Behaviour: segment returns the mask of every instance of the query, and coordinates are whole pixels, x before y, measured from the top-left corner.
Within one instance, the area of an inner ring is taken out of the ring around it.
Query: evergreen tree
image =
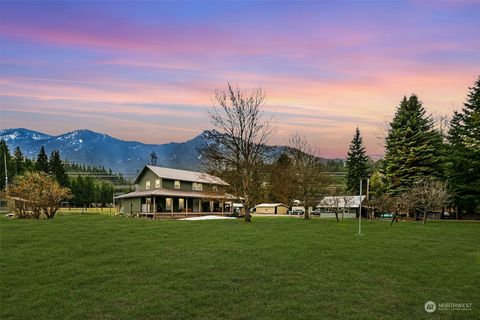
[[[454,204],[458,207],[459,211],[468,210],[472,212],[479,209],[480,203],[480,75],[473,87],[469,88],[470,90],[461,112],[455,112],[450,124],[450,129],[448,134],[449,150],[449,158],[447,166],[448,185],[452,195]]]
[[[45,151],[45,150],[44,146],[42,146],[39,153],[37,157],[37,161],[36,166],[37,164],[37,170],[41,171],[48,174],[49,172],[49,168],[48,157]]]
[[[394,118],[390,124],[390,128],[386,140],[386,153],[384,163],[384,169],[388,192],[393,195],[397,195],[405,191],[412,186],[416,181],[420,181],[428,177],[442,177],[442,172],[440,162],[440,155],[442,142],[440,134],[433,127],[433,121],[430,116],[426,116],[426,111],[416,95],[411,95],[408,99],[404,97],[397,110]]]
[[[346,163],[347,173],[346,180],[347,190],[356,195],[359,194],[359,184],[361,178],[366,185],[366,179],[367,179],[369,175],[369,159],[366,153],[365,148],[363,144],[363,140],[361,136],[359,128],[357,126],[355,134],[351,142]],[[362,189],[365,191],[365,188]]]
[[[5,187],[6,179],[6,175],[8,175],[8,183],[12,183],[12,173],[13,175],[11,156],[9,151],[8,146],[4,140],[0,140],[0,189],[4,189]],[[5,172],[5,164],[6,166],[7,172]]]
[[[17,146],[14,151],[12,162],[13,162],[13,168],[15,175],[21,175],[26,169],[25,158],[20,148]]]
[[[57,181],[61,186],[68,186],[68,177],[64,166],[62,161],[60,157],[60,154],[58,150],[54,150],[51,154],[49,164],[49,168],[52,173]]]

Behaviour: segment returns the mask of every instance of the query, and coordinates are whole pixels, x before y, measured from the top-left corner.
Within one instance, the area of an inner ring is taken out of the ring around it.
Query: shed
[[[256,205],[255,208],[256,213],[261,214],[287,214],[288,210],[288,207],[282,203],[261,203],[263,204]]]

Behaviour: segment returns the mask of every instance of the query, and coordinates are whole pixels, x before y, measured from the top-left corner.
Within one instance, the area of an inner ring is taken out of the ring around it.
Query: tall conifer
[[[440,134],[433,127],[433,121],[431,117],[426,115],[426,111],[416,95],[412,95],[407,99],[405,96],[397,109],[395,116],[391,123],[386,140],[386,153],[384,163],[384,169],[387,185],[387,191],[391,194],[396,195],[401,193],[412,187],[414,183],[429,177],[442,177],[442,172],[440,162],[440,156],[442,140]]]
[[[45,150],[44,146],[42,146],[39,153],[37,157],[37,161],[36,166],[37,164],[37,170],[41,171],[48,174],[49,172],[49,168],[48,157],[45,151]]]
[[[454,203],[459,207],[460,211],[464,210],[468,210],[472,212],[479,209],[480,203],[480,75],[473,87],[471,87],[464,106],[460,112],[455,112],[450,124],[450,129],[448,134],[449,150],[449,156],[447,168],[448,181],[448,185],[453,197]]]
[[[368,159],[360,132],[359,128],[357,127],[348,152],[348,156],[346,161],[347,175],[347,189],[354,194],[359,194],[359,183],[360,179],[366,180],[369,174],[368,171]]]

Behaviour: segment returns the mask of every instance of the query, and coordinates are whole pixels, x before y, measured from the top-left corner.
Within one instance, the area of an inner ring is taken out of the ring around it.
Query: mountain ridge
[[[157,156],[157,165],[179,169],[202,171],[202,162],[201,155],[198,150],[210,139],[211,131],[205,130],[198,135],[183,142],[172,142],[161,144],[149,144],[136,141],[122,140],[103,133],[96,132],[88,129],[78,129],[58,135],[51,135],[24,128],[13,128],[9,129],[0,129],[0,138],[6,141],[11,153],[18,146],[27,158],[36,158],[41,147],[44,146],[47,153],[50,154],[52,150],[59,150],[62,158],[71,162],[94,166],[102,166],[115,172],[120,172],[127,178],[135,178],[144,165],[149,164],[151,152],[155,152]],[[266,158],[272,161],[285,151],[286,146],[269,146]],[[325,162],[329,159],[321,159]]]

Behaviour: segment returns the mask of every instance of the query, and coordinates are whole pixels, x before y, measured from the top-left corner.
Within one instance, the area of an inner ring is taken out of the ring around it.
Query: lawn
[[[311,221],[289,218],[255,218],[251,225],[240,221],[173,221],[147,220],[105,215],[63,215],[51,220],[14,220],[0,219],[1,243],[1,266],[0,319],[313,319],[469,319],[480,318],[480,223],[454,222],[430,222],[425,225],[409,222],[396,223],[363,221],[364,236],[357,236],[357,221],[336,222],[315,219]],[[430,315],[424,311],[424,303],[430,300],[439,303],[473,303],[471,311],[436,311]]]

